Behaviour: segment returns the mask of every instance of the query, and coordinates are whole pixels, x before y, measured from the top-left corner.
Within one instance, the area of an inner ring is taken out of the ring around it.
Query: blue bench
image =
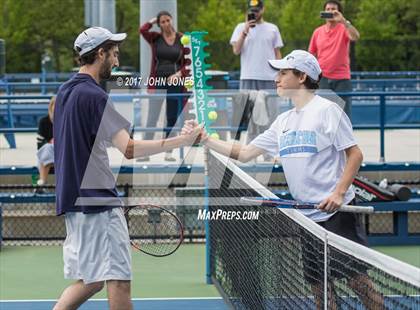
[[[369,233],[368,238],[370,246],[387,245],[420,245],[420,233],[409,233],[409,212],[415,211],[420,212],[420,199],[417,195],[417,197],[405,202],[400,201],[388,202],[359,203],[362,205],[367,205],[374,206],[376,212],[387,212],[391,213],[393,225],[393,231],[390,233],[383,233],[377,234],[373,233]],[[4,193],[0,193],[0,247],[1,245],[1,226],[2,222],[1,215],[1,204],[25,203],[55,203],[55,194],[52,193],[39,195],[30,193],[20,193],[16,194]],[[193,219],[197,219],[197,208],[180,208],[177,212],[185,222],[187,231],[188,238],[196,238],[195,234],[203,229],[201,223],[195,223]],[[287,191],[276,191],[277,195],[286,198],[291,197]],[[123,196],[124,192],[119,194]],[[203,237],[201,234],[199,237]]]

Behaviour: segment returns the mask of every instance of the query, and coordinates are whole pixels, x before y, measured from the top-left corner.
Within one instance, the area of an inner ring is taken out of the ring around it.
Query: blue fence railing
[[[42,82],[38,83],[18,82],[7,82],[0,85],[0,91],[4,91],[8,95],[26,93],[35,92],[39,92],[44,95],[51,92],[55,93],[59,90],[57,89],[64,83],[60,82]]]
[[[361,98],[376,98],[380,100],[378,105],[379,113],[378,124],[370,125],[354,125],[354,129],[379,129],[380,133],[380,161],[385,161],[385,129],[395,129],[420,128],[420,122],[415,122],[411,124],[386,124],[387,99],[399,97],[410,98],[417,101],[412,104],[411,108],[420,116],[420,102],[418,99],[420,96],[420,91],[396,92],[389,91],[383,92],[384,91],[374,92],[369,91],[365,92],[358,92],[338,93],[337,95],[344,97],[351,96]],[[18,102],[48,101],[52,95],[4,95],[0,97],[0,102],[5,103],[7,112],[8,123],[8,127],[4,128],[0,128],[0,133],[5,134],[11,148],[15,148],[14,137],[14,132],[29,132],[36,131],[35,127],[27,128],[15,128],[14,123],[14,118],[12,105]],[[181,98],[190,96],[187,93],[166,95],[162,94],[146,94],[111,94],[110,96],[114,103],[123,102],[136,102],[141,103],[141,99],[145,99],[164,96],[177,97],[181,102]],[[137,126],[134,131],[163,131],[174,130],[179,131],[180,127],[170,128],[148,128]],[[237,92],[213,92],[212,96],[216,98],[231,98],[237,94]],[[231,131],[238,130],[238,127],[226,126],[219,126],[214,128],[221,131]],[[268,97],[275,97],[276,95],[273,91]],[[136,110],[136,105],[133,106]]]
[[[352,79],[353,91],[368,90],[380,90],[384,91],[388,90],[399,91],[411,91],[420,89],[420,74],[418,77],[408,78],[370,79],[364,79],[354,78]],[[51,93],[51,92],[55,93],[63,82],[13,82],[7,81],[0,84],[0,92],[4,91],[7,95],[37,92],[44,94]],[[227,89],[239,89],[239,80],[235,79],[227,80]]]
[[[420,71],[352,71],[351,73],[351,77],[354,78],[364,78],[368,77],[377,78],[399,77],[404,78],[414,77],[419,78],[420,76]]]
[[[140,166],[113,166],[112,169],[113,173],[118,174],[127,174],[127,175],[152,173],[157,174],[169,174],[178,173],[176,174],[204,173],[204,166],[199,164],[192,165],[175,163],[176,164],[144,164]],[[361,172],[374,172],[378,171],[385,172],[416,172],[420,170],[420,162],[390,162],[386,163],[370,162],[363,162],[359,170]],[[251,164],[241,165],[241,169],[250,174],[257,173],[284,173],[282,166],[278,164],[266,163],[255,163]],[[37,166],[0,166],[0,176],[11,175],[35,175],[39,173]],[[414,197],[420,198],[420,192],[414,195]]]
[[[415,78],[407,78],[397,79],[393,78],[389,79],[354,79],[356,78],[351,79],[353,91],[368,90],[384,91],[388,90],[399,91],[411,91],[420,89],[420,77]],[[239,89],[240,81],[235,79],[227,80],[228,89]]]
[[[53,72],[49,72],[44,74],[40,73],[6,73],[4,80],[11,82],[30,82],[35,79],[41,81],[44,79],[45,81],[54,82],[64,81],[68,79],[77,72],[65,72],[57,73]],[[420,71],[352,71],[350,76],[354,79],[358,79],[373,78],[377,79],[394,78],[420,78]],[[240,71],[231,71],[227,74],[233,79],[239,79]],[[137,71],[132,73],[134,74],[141,75]]]

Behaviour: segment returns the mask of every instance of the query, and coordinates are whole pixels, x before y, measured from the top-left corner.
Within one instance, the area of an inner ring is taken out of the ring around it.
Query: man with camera
[[[316,56],[321,67],[323,76],[320,82],[320,89],[330,89],[335,92],[351,92],[352,90],[350,71],[350,59],[349,55],[350,41],[355,42],[360,38],[359,32],[343,15],[343,11],[341,3],[336,0],[327,0],[324,5],[324,10],[321,14],[321,18],[325,19],[326,23],[318,28],[314,31],[310,41],[309,52]],[[347,96],[343,98],[345,102],[344,111],[351,119],[351,97]]]
[[[279,30],[277,26],[271,23],[266,22],[263,18],[264,10],[264,5],[262,0],[248,0],[248,6],[247,17],[246,21],[237,25],[232,35],[230,42],[233,48],[233,54],[241,56],[240,85],[240,90],[276,90],[275,81],[276,72],[268,65],[268,60],[273,59],[281,59],[281,55],[280,48],[284,46]],[[277,103],[273,100],[269,100],[267,104],[268,115],[275,118],[277,115]]]
[[[281,59],[281,55],[280,48],[284,45],[278,28],[276,25],[264,21],[263,17],[264,11],[264,5],[262,0],[249,0],[248,6],[247,21],[237,25],[232,35],[230,42],[233,48],[233,54],[241,56],[241,64],[240,89],[275,89],[275,85],[274,81],[276,72],[268,65],[268,60],[273,59]]]

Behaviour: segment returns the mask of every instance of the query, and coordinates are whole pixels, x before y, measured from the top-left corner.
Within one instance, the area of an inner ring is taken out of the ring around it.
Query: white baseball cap
[[[322,71],[316,58],[310,53],[306,51],[302,50],[294,50],[283,58],[279,60],[268,60],[271,67],[277,70],[286,69],[295,69],[304,73],[308,75],[312,80],[317,81],[319,80],[319,77]]]
[[[79,54],[81,56],[91,51],[103,43],[108,40],[119,42],[123,41],[127,37],[127,33],[120,33],[112,34],[108,29],[100,27],[92,27],[85,30],[79,34],[74,43],[74,48]]]

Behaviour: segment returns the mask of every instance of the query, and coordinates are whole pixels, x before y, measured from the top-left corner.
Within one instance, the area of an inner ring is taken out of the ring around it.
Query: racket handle
[[[374,213],[374,207],[370,206],[364,206],[346,205],[342,205],[339,209],[339,211],[343,212],[360,213],[367,214]]]

